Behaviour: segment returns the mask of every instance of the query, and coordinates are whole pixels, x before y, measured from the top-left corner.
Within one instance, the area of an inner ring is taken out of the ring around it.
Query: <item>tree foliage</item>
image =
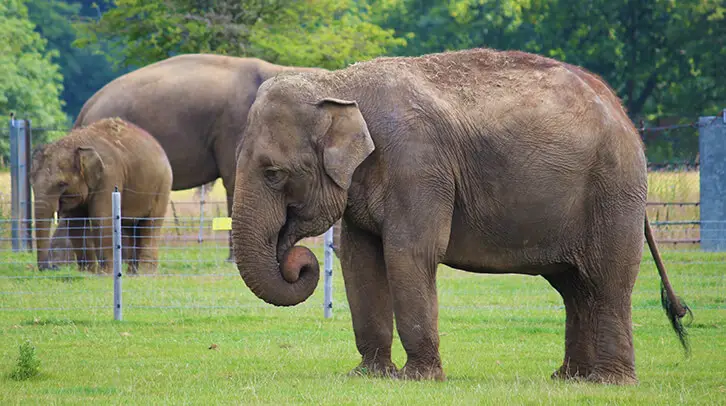
[[[66,125],[68,121],[62,110],[62,103],[60,96],[62,89],[62,76],[57,65],[52,60],[58,55],[57,51],[46,51],[47,41],[34,30],[34,24],[28,19],[28,11],[24,0],[2,0],[0,4],[0,112],[7,118],[12,111],[20,118],[31,118],[34,126],[49,126]],[[3,136],[0,140],[0,154],[7,160],[8,148],[8,138]]]
[[[663,116],[683,116],[693,118],[700,114],[714,113],[726,103],[726,81],[721,79],[726,61],[726,39],[725,2],[717,0],[658,0],[650,1],[604,0],[573,1],[567,0],[453,0],[446,2],[431,0],[379,0],[374,3],[377,7],[376,21],[384,27],[394,28],[397,35],[408,37],[408,46],[396,49],[399,54],[413,55],[448,50],[482,47],[530,51],[582,66],[602,76],[616,90],[634,119],[652,119]]]
[[[116,0],[117,7],[106,12],[100,20],[86,22],[78,26],[81,35],[76,45],[83,47],[108,39],[123,46],[119,63],[124,66],[142,66],[177,54],[202,52],[239,56],[259,57],[274,63],[316,66],[328,68],[339,68],[350,62],[368,59],[386,52],[389,47],[405,45],[405,40],[393,37],[392,30],[384,30],[370,21],[367,6],[364,1],[340,0],[299,1],[295,0],[172,0]]]
[[[155,0],[0,0],[0,112],[14,111],[33,120],[34,125],[51,126],[65,121],[60,111],[64,99],[66,113],[74,117],[84,102],[100,87],[122,73],[182,53],[209,53],[258,57],[274,63],[335,69],[380,55],[419,55],[433,52],[480,47],[525,50],[580,65],[602,76],[618,93],[635,123],[668,124],[693,120],[700,115],[712,115],[726,106],[726,80],[722,80],[726,58],[726,3],[722,0],[661,0],[643,1],[607,0]],[[650,158],[667,159],[696,155],[697,132],[684,130],[668,137],[652,136],[646,140]]]
[[[80,18],[84,15],[98,16],[99,10],[91,7],[86,0],[86,4],[54,0],[26,0],[30,19],[36,26],[35,30],[48,40],[47,49],[58,51],[55,60],[61,68],[64,86],[61,96],[65,103],[64,111],[72,118],[76,117],[86,100],[105,84],[124,72],[113,70],[109,61],[99,51],[107,48],[106,43],[103,41],[81,50],[71,44],[76,40],[76,32],[73,26],[73,21]]]
[[[642,1],[618,0],[452,0],[445,2],[430,0],[378,0],[373,3],[376,11],[374,20],[383,27],[395,29],[396,35],[408,38],[407,46],[394,49],[398,55],[416,55],[433,52],[479,47],[529,51],[582,66],[602,76],[620,96],[630,116],[636,123],[669,124],[694,121],[698,116],[715,114],[726,105],[726,81],[723,76],[726,65],[726,3],[722,0],[664,0]],[[654,134],[646,138],[649,158],[658,161],[694,160],[698,152],[697,130],[687,129],[668,134]]]

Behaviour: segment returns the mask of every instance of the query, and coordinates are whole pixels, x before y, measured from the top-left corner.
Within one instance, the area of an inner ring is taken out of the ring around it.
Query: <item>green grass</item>
[[[629,403],[646,404],[723,404],[726,400],[726,254],[665,251],[664,256],[675,289],[693,309],[695,318],[689,329],[693,352],[687,360],[659,305],[658,274],[649,255],[645,256],[633,297],[633,324],[639,386],[617,387],[551,381],[548,376],[560,365],[563,355],[564,313],[559,296],[542,278],[514,275],[475,275],[441,267],[439,281],[441,351],[448,382],[408,382],[345,376],[359,362],[339,268],[334,275],[334,318],[322,318],[322,282],[312,298],[295,308],[277,308],[260,301],[244,286],[233,265],[222,262],[227,252],[222,246],[218,251],[188,249],[162,253],[164,258],[189,260],[193,265],[184,266],[168,261],[155,277],[124,277],[124,321],[113,322],[111,278],[91,276],[70,270],[41,274],[18,265],[0,271],[0,404],[32,403],[53,404],[99,403],[104,404],[509,404]],[[16,362],[20,343],[31,340],[41,363],[40,375],[22,383],[7,378]],[[394,360],[400,368],[406,360],[399,339],[394,337]],[[33,262],[28,254],[18,254],[14,260]],[[52,276],[44,279],[13,278],[9,276]]]
[[[549,376],[562,362],[564,343],[564,311],[559,296],[542,278],[517,275],[474,275],[441,267],[438,280],[439,292],[441,351],[448,382],[407,382],[345,376],[359,361],[339,268],[334,275],[334,318],[322,318],[322,284],[307,302],[292,308],[276,308],[257,299],[241,281],[234,266],[223,261],[227,254],[226,243],[188,244],[187,248],[165,249],[157,276],[123,277],[124,322],[113,322],[112,278],[87,275],[71,269],[42,273],[36,272],[32,255],[6,253],[0,272],[0,404],[168,404],[542,404],[594,403],[599,404],[726,404],[726,254],[663,251],[673,286],[695,312],[689,330],[693,354],[686,360],[660,306],[657,271],[647,250],[633,296],[633,320],[639,386],[617,387],[550,381]],[[661,173],[649,173],[649,201],[698,201],[698,172]],[[9,377],[18,360],[18,346],[29,339],[34,344],[41,374],[20,383]],[[650,208],[651,221],[698,219],[697,207]],[[400,368],[406,360],[399,339],[394,337],[394,360]],[[196,201],[193,190],[172,192],[173,201]],[[7,174],[0,173],[0,200],[10,192]],[[179,217],[195,215],[199,206],[176,206]],[[207,200],[224,200],[223,189],[218,181]],[[206,213],[218,213],[217,206]]]

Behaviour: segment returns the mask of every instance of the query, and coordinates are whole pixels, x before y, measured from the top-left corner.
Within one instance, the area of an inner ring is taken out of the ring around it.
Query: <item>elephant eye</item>
[[[64,181],[59,181],[57,184],[58,187],[62,189],[67,187],[68,185],[68,183]]]
[[[264,176],[267,183],[272,187],[279,186],[287,178],[287,174],[284,170],[277,168],[268,168],[264,170]]]

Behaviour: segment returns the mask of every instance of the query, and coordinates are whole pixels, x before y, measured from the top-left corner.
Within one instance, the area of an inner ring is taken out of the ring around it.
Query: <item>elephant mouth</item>
[[[77,196],[61,195],[58,201],[58,212],[61,213],[76,207],[81,203],[81,199]]]
[[[292,228],[292,219],[288,210],[286,214],[286,218],[285,222],[282,227],[278,233],[277,238],[277,258],[278,264],[282,263],[288,250],[294,246],[298,241],[295,235],[293,235]]]

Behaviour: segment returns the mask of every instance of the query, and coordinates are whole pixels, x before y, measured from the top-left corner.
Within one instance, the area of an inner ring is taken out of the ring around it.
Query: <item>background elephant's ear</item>
[[[347,190],[351,183],[353,173],[358,166],[374,151],[375,147],[364,119],[355,101],[348,101],[330,98],[324,98],[316,104],[321,108],[325,109],[330,116],[331,123],[322,140],[324,167],[325,171],[338,186]]]
[[[94,188],[98,187],[101,181],[105,167],[102,159],[95,149],[96,148],[83,146],[76,149],[77,156],[78,168],[84,180],[90,188]]]

